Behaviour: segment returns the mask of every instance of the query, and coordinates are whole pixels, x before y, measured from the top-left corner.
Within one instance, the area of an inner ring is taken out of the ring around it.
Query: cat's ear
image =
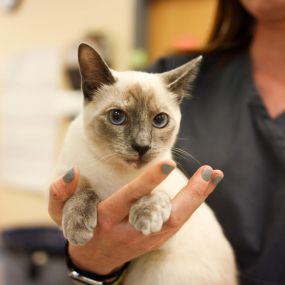
[[[177,102],[180,103],[189,90],[189,87],[191,84],[195,79],[196,78],[199,71],[202,59],[202,56],[200,56],[195,58],[187,63],[177,68],[161,74],[162,77],[164,82],[165,82],[167,87],[176,97]]]
[[[79,47],[78,52],[78,57],[82,83],[82,88],[85,100],[90,101],[92,100],[92,98],[97,90],[104,85],[110,85],[116,82],[110,70],[105,62],[97,52],[93,48],[86,44],[82,43]]]

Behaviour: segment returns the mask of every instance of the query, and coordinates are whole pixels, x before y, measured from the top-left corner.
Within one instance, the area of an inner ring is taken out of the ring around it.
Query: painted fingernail
[[[71,168],[63,177],[64,182],[67,183],[71,183],[73,181],[75,174],[74,168]]]
[[[165,174],[169,174],[174,168],[174,166],[167,164],[162,164],[161,167],[161,171]]]
[[[209,167],[206,168],[202,171],[201,175],[204,181],[205,180],[207,182],[210,180],[213,170]]]
[[[220,176],[216,176],[216,177],[212,179],[212,183],[217,186],[222,180],[224,178]]]

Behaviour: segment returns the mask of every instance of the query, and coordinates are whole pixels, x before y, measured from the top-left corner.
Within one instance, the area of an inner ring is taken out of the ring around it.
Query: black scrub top
[[[270,118],[254,84],[251,72],[251,64],[248,50],[245,50],[225,61],[222,54],[205,55],[197,78],[191,89],[192,98],[186,98],[181,105],[182,115],[181,127],[176,146],[190,153],[203,164],[207,164],[224,171],[225,177],[211,196],[207,200],[208,205],[213,209],[235,251],[240,273],[241,285],[270,285],[285,284],[285,112],[274,119]],[[151,72],[162,72],[178,66],[193,58],[193,54],[168,57],[161,59],[148,70]],[[182,159],[177,156],[177,160],[181,163],[183,169],[189,176],[199,167],[192,159]]]

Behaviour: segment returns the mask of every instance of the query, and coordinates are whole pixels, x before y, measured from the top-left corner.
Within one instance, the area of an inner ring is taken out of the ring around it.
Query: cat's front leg
[[[160,191],[156,191],[151,194],[141,198],[133,204],[130,210],[129,216],[129,220],[130,224],[134,226],[134,228],[146,235],[156,232],[160,231],[162,227],[164,222],[165,222],[169,219],[171,212],[171,200],[167,193]]]
[[[71,243],[75,245],[83,245],[92,239],[94,230],[97,224],[97,206],[99,199],[95,192],[91,189],[90,185],[85,177],[81,177],[79,183],[78,190],[65,202],[63,210],[63,216],[62,223],[63,233],[66,239]]]

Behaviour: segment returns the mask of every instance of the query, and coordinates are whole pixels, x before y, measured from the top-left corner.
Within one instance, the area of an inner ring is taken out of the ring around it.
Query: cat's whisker
[[[172,148],[173,153],[178,156],[185,159],[192,159],[194,161],[200,166],[203,164],[196,158],[188,152],[182,149],[178,148],[174,148],[176,147]]]
[[[113,152],[109,153],[105,155],[99,159],[101,162],[104,161],[106,161],[116,156],[117,154]]]
[[[188,138],[177,137],[176,140],[183,141],[190,141],[190,139]]]
[[[202,165],[202,163],[192,155],[186,151],[182,149],[174,147],[171,149],[173,154],[180,158],[189,160],[193,160],[194,161],[200,166]],[[167,148],[160,148],[159,151],[160,152],[164,150],[170,150]]]
[[[185,156],[185,154],[180,153],[181,149],[177,148],[176,147],[174,151],[173,149],[173,152],[176,156],[181,158],[184,159],[189,159],[189,155],[192,160],[193,158],[193,157],[185,151],[186,152],[188,157]],[[182,163],[178,161],[176,161],[176,163],[179,168],[186,176],[190,176],[188,172],[184,167]],[[154,158],[158,154],[165,150],[167,151],[170,149],[166,147],[162,148],[161,147],[159,148],[153,148],[153,149],[155,152]],[[193,160],[198,163],[200,165],[195,159]]]
[[[182,164],[183,163],[177,162],[176,161],[177,166],[185,175],[189,177],[190,176],[188,172],[184,167]]]
[[[173,153],[174,157],[176,157],[178,159],[185,159],[189,160],[189,159],[181,154],[177,153]]]

